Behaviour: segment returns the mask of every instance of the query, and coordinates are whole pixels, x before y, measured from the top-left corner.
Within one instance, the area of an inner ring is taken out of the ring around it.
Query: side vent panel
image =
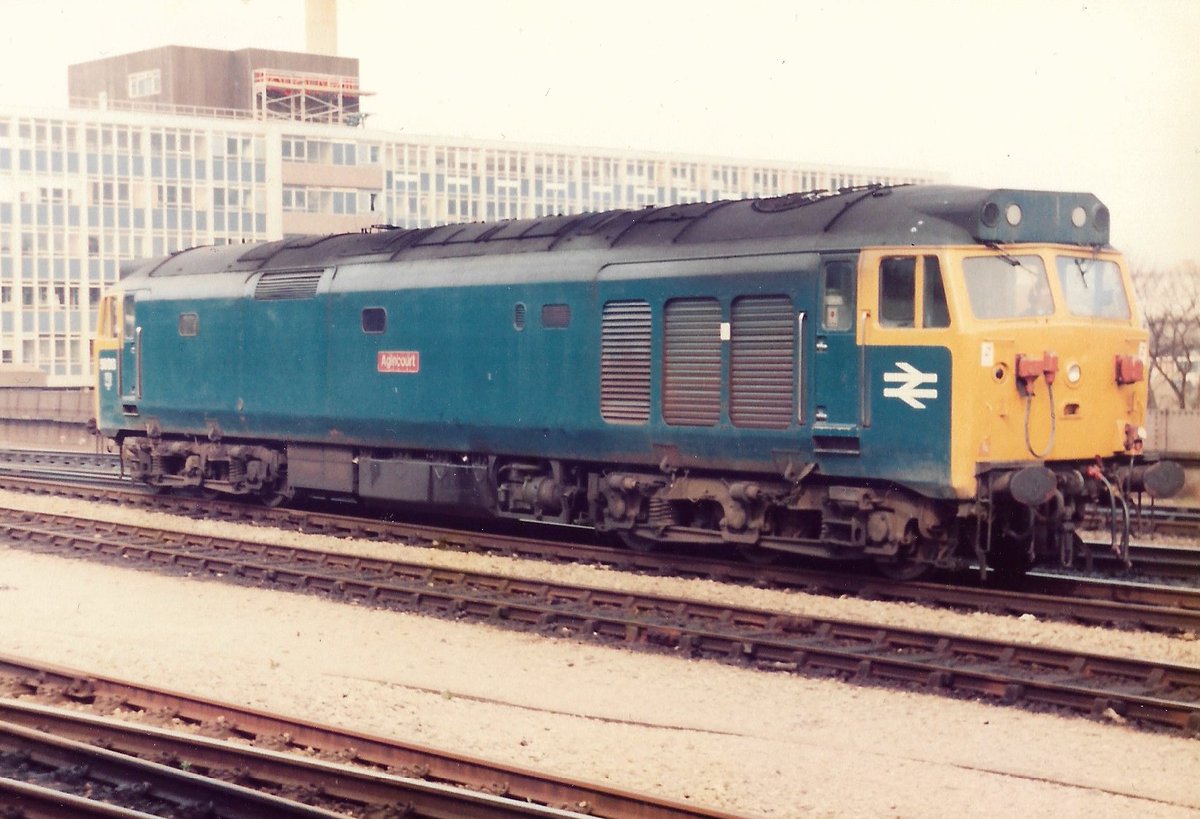
[[[268,272],[261,275],[255,287],[254,296],[255,300],[270,300],[303,299],[314,297],[324,270],[306,270],[304,271],[290,271]]]
[[[796,328],[791,300],[785,296],[741,297],[733,302],[731,314],[731,375],[730,418],[735,427],[783,429],[788,427],[793,416],[795,389],[795,343]]]
[[[608,301],[604,307],[602,316],[600,405],[602,418],[609,423],[624,424],[643,424],[649,421],[651,380],[651,310],[648,302],[639,300]]]
[[[664,325],[663,418],[669,425],[715,426],[721,418],[722,369],[721,306],[717,300],[704,298],[669,300],[664,309]]]

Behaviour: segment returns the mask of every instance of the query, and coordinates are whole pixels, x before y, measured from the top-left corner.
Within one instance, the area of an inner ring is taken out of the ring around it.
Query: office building
[[[252,49],[230,52],[172,46],[70,67],[68,109],[0,109],[0,365],[38,366],[53,386],[90,384],[89,344],[100,292],[119,277],[122,264],[196,245],[251,242],[303,234],[357,231],[376,225],[428,226],[449,222],[504,219],[784,193],[864,184],[942,181],[929,173],[465,139],[422,137],[365,129],[357,59]]]

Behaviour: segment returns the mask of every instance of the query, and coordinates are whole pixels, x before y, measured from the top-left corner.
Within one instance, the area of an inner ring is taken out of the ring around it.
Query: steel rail
[[[32,764],[49,769],[48,781],[56,781],[53,771],[64,770],[95,784],[94,791],[111,790],[111,795],[88,797],[120,805],[120,801],[151,801],[166,808],[193,810],[201,806],[210,806],[213,814],[224,819],[259,819],[264,816],[331,819],[342,815],[229,783],[212,779],[87,744],[11,723],[0,722],[0,748],[10,753],[19,753]]]
[[[125,497],[129,502],[191,516],[218,515],[233,522],[254,521],[308,533],[373,540],[401,540],[412,544],[516,557],[598,564],[626,571],[704,578],[747,585],[801,589],[817,594],[852,594],[864,597],[1040,616],[1100,625],[1140,626],[1158,630],[1189,631],[1200,628],[1200,587],[1151,585],[1123,579],[1031,572],[1020,590],[1005,589],[992,585],[979,586],[974,576],[952,578],[945,581],[893,581],[865,572],[841,572],[828,568],[809,568],[793,565],[763,565],[691,554],[641,553],[626,549],[452,529],[443,527],[385,521],[322,512],[274,509],[169,496],[153,497],[139,493]],[[1178,560],[1194,560],[1200,570],[1200,549],[1174,551]],[[103,493],[54,486],[55,492],[101,497]]]
[[[170,759],[170,767],[218,780],[231,772],[238,773],[238,784],[259,791],[266,787],[283,792],[299,792],[319,795],[327,810],[365,812],[388,809],[418,819],[579,819],[584,813],[540,805],[487,793],[356,767],[348,759],[338,763],[190,734],[38,704],[0,699],[0,724],[19,725],[92,746],[102,743],[107,750],[142,759]]]
[[[89,522],[67,518],[67,530],[28,523],[1,523],[0,534],[46,542],[50,547],[141,560],[144,564],[298,591],[314,592],[391,608],[519,626],[541,632],[670,650],[687,656],[701,655],[793,672],[841,674],[859,679],[919,685],[929,689],[1050,705],[1088,713],[1108,712],[1189,732],[1200,732],[1200,669],[870,623],[811,617],[687,600],[430,567],[294,547],[272,546],[99,524],[103,538],[78,530]],[[130,536],[141,542],[111,540]]]
[[[690,553],[682,563],[679,554],[667,551],[650,553],[600,546],[590,543],[508,535],[498,532],[481,532],[432,524],[392,521],[310,509],[270,508],[252,504],[173,493],[162,494],[115,477],[85,476],[88,483],[78,485],[20,475],[7,475],[0,467],[0,489],[140,507],[154,511],[235,522],[253,522],[310,533],[342,537],[410,541],[418,545],[437,545],[449,548],[521,557],[603,563],[636,571],[668,572],[746,582],[760,582],[781,571],[768,565],[706,559]],[[1136,569],[1145,575],[1190,578],[1200,576],[1200,544],[1194,547],[1133,543],[1129,550]],[[1107,543],[1091,542],[1093,561],[1104,569],[1127,577],[1128,571],[1107,551]],[[595,534],[576,526],[566,529]],[[688,568],[691,562],[702,568]]]
[[[955,584],[890,581],[869,576],[789,569],[757,573],[758,577],[773,577],[778,585],[822,590],[826,593],[854,593],[866,598],[925,602],[934,604],[1057,618],[1099,625],[1136,625],[1163,630],[1192,631],[1200,629],[1200,588],[1145,586],[1053,575],[1037,575],[1026,582],[1041,589],[1037,592]],[[127,545],[153,548],[167,542],[196,549],[217,550],[207,557],[219,560],[222,552],[258,553],[274,561],[279,552],[271,547],[231,539],[164,531],[153,527],[142,530],[130,524],[105,524],[102,528],[133,540]],[[305,564],[340,565],[347,558],[325,551],[287,547],[287,558]],[[710,565],[712,577],[724,574],[729,564],[722,561],[693,561],[694,572]],[[427,566],[388,561],[393,573],[415,572],[424,578]],[[44,516],[70,531],[78,518]],[[242,572],[268,571],[246,567]],[[359,557],[356,566],[367,566]],[[5,517],[0,509],[0,523]]]
[[[1200,580],[1200,548],[1194,545],[1142,544],[1131,544],[1131,560],[1141,575],[1193,579]],[[1097,570],[1120,574],[1127,574],[1120,558],[1104,548],[1099,548],[1092,552],[1093,563]]]
[[[112,711],[119,708],[151,714],[170,714],[182,724],[213,734],[249,742],[264,741],[278,747],[307,752],[320,752],[332,758],[353,760],[356,765],[387,772],[402,772],[407,776],[429,782],[468,788],[548,807],[569,806],[590,811],[592,816],[637,819],[733,819],[733,814],[597,784],[453,753],[448,751],[288,717],[192,695],[16,657],[0,656],[0,682],[10,698],[35,696]]]
[[[0,777],[0,804],[14,811],[20,811],[14,815],[27,819],[125,819],[161,819],[155,815],[136,810],[115,806],[111,804],[16,780]]]

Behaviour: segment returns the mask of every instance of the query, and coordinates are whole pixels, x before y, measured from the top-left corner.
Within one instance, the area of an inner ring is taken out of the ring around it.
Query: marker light
[[[1015,227],[1021,222],[1022,216],[1022,211],[1020,205],[1013,203],[1007,206],[1005,213],[1006,219],[1010,225]]]
[[[1086,210],[1082,206],[1078,206],[1073,209],[1071,216],[1072,225],[1077,228],[1081,228],[1086,224],[1087,216]]]
[[[1082,375],[1081,367],[1077,363],[1073,363],[1067,368],[1066,377],[1068,383],[1073,385],[1079,383]]]

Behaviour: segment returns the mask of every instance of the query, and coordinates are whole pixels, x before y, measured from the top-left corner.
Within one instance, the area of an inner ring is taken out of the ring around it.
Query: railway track
[[[329,514],[313,509],[272,510],[250,504],[197,498],[181,494],[158,495],[148,488],[133,485],[121,476],[120,460],[115,454],[0,450],[0,487],[17,491],[41,492],[101,501],[115,501],[124,505],[134,504],[176,513],[209,515],[232,520],[251,520],[277,526],[294,523],[297,515],[310,517],[304,527],[357,536],[359,531],[390,530],[402,537],[412,536],[412,527],[383,521],[365,521],[353,515]],[[1200,547],[1176,546],[1167,544],[1133,543],[1129,549],[1137,573],[1148,577],[1179,578],[1200,582]],[[1096,571],[1115,575],[1129,575],[1120,558],[1109,550],[1110,542],[1094,534],[1086,539]],[[1194,516],[1200,526],[1200,510],[1170,510],[1166,507],[1156,507],[1164,514]],[[452,529],[443,529],[447,542],[462,541],[465,534]],[[547,553],[549,541],[540,541],[539,550]],[[1097,517],[1093,523],[1108,525]],[[574,543],[570,548],[578,550],[580,544]]]
[[[401,742],[12,657],[0,658],[0,799],[13,773],[5,771],[4,759],[12,759],[24,779],[83,766],[94,776],[91,792],[136,791],[135,795],[170,796],[175,806],[229,803],[237,807],[202,816],[545,817],[632,817],[636,819],[731,819],[729,814],[603,786],[589,784]],[[99,743],[106,753],[86,756]],[[170,724],[171,730],[138,721]],[[122,720],[105,716],[120,711]],[[86,815],[70,812],[46,815]]]
[[[335,752],[325,751],[326,759],[258,747],[251,742],[280,745],[279,737],[220,739],[112,718],[77,709],[107,703],[103,695],[95,695],[91,702],[73,698],[71,710],[18,699],[0,700],[0,798],[19,805],[25,799],[65,800],[70,809],[59,816],[101,815],[113,805],[160,815],[197,815],[234,818],[359,816],[428,818],[491,817],[498,819],[566,819],[588,815],[589,805],[577,804],[573,809],[552,807],[493,793],[380,770],[378,765],[352,765],[356,751],[348,745]],[[229,708],[229,718],[221,726],[227,734],[234,718],[245,722],[244,716]],[[171,695],[159,692],[157,700],[174,700],[180,709],[187,706]],[[690,810],[677,816],[720,816]],[[354,740],[330,733],[329,739]]]
[[[1137,627],[1173,631],[1200,630],[1200,591],[1194,585],[1146,583],[1120,577],[1084,577],[1070,574],[1034,573],[1021,589],[1001,589],[992,584],[980,585],[974,576],[949,578],[946,582],[892,581],[860,571],[837,572],[825,566],[813,568],[792,564],[765,566],[724,558],[691,554],[643,553],[589,543],[532,538],[524,534],[482,533],[408,522],[395,522],[313,510],[276,509],[176,495],[155,495],[129,487],[105,488],[23,478],[0,478],[0,488],[114,503],[198,518],[265,525],[288,530],[362,540],[387,541],[479,553],[606,566],[632,572],[702,578],[748,585],[798,589],[820,594],[846,595],[1069,620],[1103,626]],[[1191,569],[1200,578],[1200,550],[1175,547],[1145,547],[1171,558],[1182,575]]]
[[[1188,506],[1161,504],[1133,511],[1131,518],[1131,528],[1133,533],[1140,536],[1151,536],[1155,534],[1175,535],[1190,538],[1200,538],[1200,508]],[[1107,529],[1111,524],[1112,518],[1108,509],[1094,509],[1089,518],[1091,525],[1098,529]]]
[[[24,816],[97,817],[141,817],[179,815],[205,815],[238,819],[266,816],[291,817],[333,817],[346,815],[274,796],[217,779],[211,779],[192,772],[132,757],[87,743],[64,738],[41,729],[29,728],[8,719],[0,723],[0,802]],[[5,714],[16,711],[21,717],[36,713],[43,723],[59,717],[75,725],[83,724],[83,718],[0,702]],[[101,731],[96,737],[107,738],[110,733]]]
[[[194,535],[59,516],[7,511],[0,519],[0,535],[11,544],[40,551],[117,560],[124,566],[133,565],[273,588],[311,593],[398,610],[501,625],[553,635],[742,664],[769,670],[844,678],[1118,718],[1191,733],[1200,732],[1200,669],[863,622],[795,616],[791,614],[663,597],[436,568],[376,558]]]

